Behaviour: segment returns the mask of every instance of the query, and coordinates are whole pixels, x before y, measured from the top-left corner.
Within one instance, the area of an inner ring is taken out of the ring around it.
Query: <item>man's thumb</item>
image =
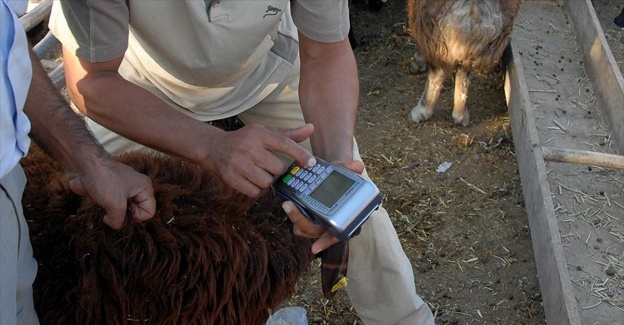
[[[314,131],[314,126],[310,122],[300,127],[291,129],[283,129],[278,132],[287,137],[298,143],[302,142],[310,137]]]

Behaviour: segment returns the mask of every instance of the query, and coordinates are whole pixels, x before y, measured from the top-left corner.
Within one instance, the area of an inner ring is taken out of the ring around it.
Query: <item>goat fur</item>
[[[174,158],[143,153],[120,154],[116,159],[151,177],[157,201],[157,212],[152,220],[140,224],[128,219],[122,231],[115,231],[103,224],[102,218],[105,212],[90,199],[77,196],[71,192],[57,164],[37,149],[32,151],[21,163],[29,180],[24,196],[25,215],[29,223],[34,254],[39,263],[39,272],[33,288],[36,308],[42,324],[183,324],[261,325],[268,319],[270,311],[294,293],[297,280],[309,270],[312,261],[311,240],[294,236],[292,226],[280,206],[280,202],[271,191],[258,200],[253,200],[226,187],[213,175],[193,165]]]
[[[498,65],[504,52],[509,44],[514,22],[519,10],[521,0],[407,0],[408,25],[411,35],[418,47],[411,69],[414,73],[423,72],[428,68],[428,80],[418,105],[410,113],[410,120],[417,123],[429,119],[432,114],[445,79],[456,69],[453,118],[455,123],[467,126],[469,122],[469,113],[465,107],[470,74],[474,70],[489,70]]]

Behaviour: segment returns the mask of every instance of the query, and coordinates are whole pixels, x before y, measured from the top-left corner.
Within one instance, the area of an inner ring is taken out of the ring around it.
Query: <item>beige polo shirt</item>
[[[107,61],[126,53],[119,72],[127,79],[149,90],[186,114],[201,120],[212,120],[234,115],[258,103],[272,91],[294,67],[298,53],[297,29],[306,36],[321,42],[337,42],[346,38],[349,30],[348,0],[134,0],[54,0],[50,23],[50,29],[63,45],[83,59],[93,62]]]

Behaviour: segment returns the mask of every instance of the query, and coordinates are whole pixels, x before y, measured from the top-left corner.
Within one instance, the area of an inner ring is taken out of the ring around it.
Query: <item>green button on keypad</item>
[[[290,174],[288,174],[284,176],[283,179],[283,183],[287,183],[292,177],[292,175]]]

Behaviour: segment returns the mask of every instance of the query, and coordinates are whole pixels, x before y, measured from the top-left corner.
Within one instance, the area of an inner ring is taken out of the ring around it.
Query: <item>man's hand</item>
[[[295,129],[271,129],[258,125],[249,125],[235,131],[223,132],[219,138],[214,140],[210,157],[212,161],[212,170],[216,171],[227,185],[250,197],[258,197],[264,189],[269,188],[277,176],[281,175],[287,168],[286,163],[275,154],[281,153],[295,160],[302,165],[316,164],[313,157],[306,149],[297,144],[308,138],[314,132],[314,128],[310,123]]]
[[[106,214],[103,219],[104,223],[114,229],[122,229],[128,211],[134,220],[141,222],[151,219],[155,215],[156,205],[151,180],[145,175],[138,172],[126,165],[118,162],[108,157],[103,157],[87,170],[78,171],[68,175],[70,188],[75,194],[91,197],[95,202],[106,210]]]
[[[139,173],[130,167],[116,161],[106,153],[85,126],[83,119],[76,115],[53,85],[35,53],[29,48],[32,70],[32,79],[24,109],[32,125],[30,135],[49,156],[58,161],[67,174],[71,190],[79,195],[88,196],[108,212],[103,221],[113,229],[120,229],[124,223],[126,214],[129,209],[132,217],[139,222],[150,219],[155,215],[156,205],[151,180],[145,175]]]
[[[317,254],[326,249],[339,242],[339,239],[327,232],[322,226],[314,224],[301,213],[292,202],[287,201],[282,204],[282,207],[294,225],[294,229],[293,231],[295,235],[306,238],[319,238],[312,244],[312,253]],[[364,167],[363,161],[355,160],[346,163],[334,162],[332,163],[341,165],[359,174],[363,173]]]

